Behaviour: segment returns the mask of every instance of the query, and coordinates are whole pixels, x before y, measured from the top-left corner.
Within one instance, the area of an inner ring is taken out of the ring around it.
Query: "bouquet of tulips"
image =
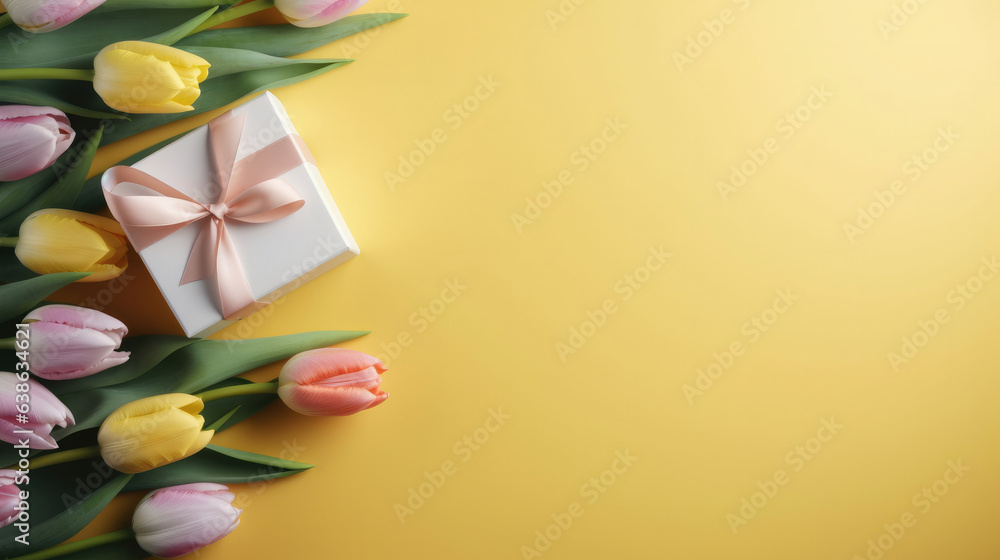
[[[313,465],[211,444],[214,434],[245,420],[276,400],[305,415],[349,415],[378,405],[389,396],[379,388],[386,367],[372,355],[332,346],[367,333],[356,331],[322,331],[251,340],[211,340],[162,335],[129,337],[126,325],[101,311],[46,301],[72,282],[107,282],[125,272],[129,245],[120,224],[94,213],[105,208],[98,177],[86,180],[96,151],[102,145],[186,116],[222,107],[254,93],[304,80],[353,61],[341,59],[292,59],[287,57],[404,17],[404,13],[349,15],[367,0],[256,0],[222,3],[217,0],[0,0],[0,146],[0,398],[0,503],[0,557],[26,559],[73,558],[131,559],[180,556],[221,539],[238,526],[241,512],[226,484],[261,481],[300,473]],[[121,492],[151,491],[136,507],[130,527],[98,537],[67,543]],[[266,9],[276,9],[288,23],[255,27],[216,26]],[[257,384],[237,376],[254,368],[288,358],[277,379]],[[167,144],[171,139],[120,162],[129,165]]]

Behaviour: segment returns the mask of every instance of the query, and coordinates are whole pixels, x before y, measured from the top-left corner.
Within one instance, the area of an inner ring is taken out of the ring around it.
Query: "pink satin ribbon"
[[[199,234],[191,250],[181,280],[181,285],[194,281],[212,279],[222,315],[228,320],[244,316],[260,307],[254,299],[235,245],[227,227],[227,222],[264,223],[275,221],[298,211],[305,201],[288,182],[278,177],[306,162],[315,162],[298,135],[287,136],[238,161],[236,156],[244,129],[245,115],[229,112],[209,122],[209,144],[215,179],[220,187],[220,195],[214,203],[202,204],[147,173],[128,166],[117,166],[108,170],[103,182],[105,198],[113,215],[122,225],[136,250],[140,251],[192,223],[202,221]],[[147,188],[152,194],[119,194],[114,191],[125,182]]]

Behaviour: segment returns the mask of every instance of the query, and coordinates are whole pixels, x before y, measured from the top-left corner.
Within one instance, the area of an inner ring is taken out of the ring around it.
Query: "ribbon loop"
[[[237,162],[236,158],[244,130],[246,116],[230,112],[210,121],[208,128],[213,175],[219,186],[219,196],[214,202],[204,205],[144,171],[125,166],[111,167],[102,181],[106,200],[112,213],[125,230],[137,250],[142,250],[192,223],[200,222],[198,236],[190,252],[180,281],[180,285],[199,280],[212,280],[217,303],[226,319],[238,317],[242,311],[256,304],[239,257],[239,252],[226,225],[231,220],[251,224],[269,223],[285,217],[299,210],[306,203],[292,185],[277,177],[312,159],[298,135],[288,135]],[[121,185],[143,186],[142,194],[115,192]]]

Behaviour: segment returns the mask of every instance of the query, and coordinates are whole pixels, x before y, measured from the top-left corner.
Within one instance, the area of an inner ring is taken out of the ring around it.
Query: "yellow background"
[[[363,254],[296,292],[250,328],[232,327],[219,335],[261,337],[324,328],[374,331],[346,346],[385,356],[398,336],[413,342],[391,358],[383,387],[393,395],[383,406],[349,418],[301,418],[277,405],[217,438],[224,445],[275,455],[294,443],[300,460],[319,465],[303,475],[237,490],[245,510],[239,530],[201,553],[200,558],[512,559],[534,557],[539,531],[557,535],[542,558],[845,559],[861,556],[882,535],[886,559],[995,559],[998,492],[996,340],[1000,279],[989,281],[959,310],[948,295],[997,253],[1000,233],[996,151],[1000,140],[1000,7],[982,0],[800,2],[796,0],[456,2],[396,0],[409,17],[368,36],[348,38],[304,56],[358,58],[352,65],[277,92],[309,146]],[[131,259],[135,280],[107,307],[137,333],[180,332],[137,258]],[[135,150],[208,120],[207,114],[102,150],[95,173]],[[780,147],[738,191],[723,199],[717,185],[770,139]],[[942,307],[948,318],[912,359],[895,369],[888,358]],[[391,189],[385,176],[439,128],[447,138],[405,180]],[[684,389],[735,342],[744,350],[702,395],[688,399]],[[566,169],[572,181],[520,233],[513,219]],[[730,517],[781,469],[788,483],[733,531]],[[776,291],[788,289],[799,299],[754,341],[744,324],[772,307]],[[585,171],[572,155],[603,133],[608,118],[628,126]],[[957,138],[916,181],[905,165],[950,127]],[[844,229],[898,180],[905,190],[853,239]],[[431,304],[454,278],[467,288],[422,330],[412,316]],[[443,484],[401,521],[399,510],[447,460],[456,465]],[[913,496],[943,479],[950,461],[969,467],[928,510]],[[613,466],[618,451],[637,457],[595,500],[584,486]],[[677,59],[712,19],[731,21],[680,71]],[[138,495],[118,500],[85,534],[121,525]],[[827,440],[808,462],[798,463],[793,453],[819,434]],[[584,513],[563,531],[549,527],[576,502]],[[559,356],[575,327],[592,334],[578,350]],[[583,325],[609,298],[614,312],[596,330]],[[787,139],[781,121],[797,110],[810,117]],[[643,275],[650,249],[672,254],[659,270]],[[898,539],[884,535],[908,511],[917,522]],[[832,94],[818,109],[803,111],[815,86]],[[482,432],[493,409],[511,417],[494,432]],[[621,283],[631,274],[646,280],[627,301]],[[454,129],[453,104],[478,106]],[[474,102],[481,77],[501,84]],[[82,298],[101,288],[80,286],[62,293]],[[895,5],[912,12],[888,30]],[[361,11],[386,11],[389,0],[373,0]],[[842,426],[832,438],[820,428],[830,419]],[[472,453],[462,438],[489,437]],[[251,376],[265,380],[279,371],[273,366]]]

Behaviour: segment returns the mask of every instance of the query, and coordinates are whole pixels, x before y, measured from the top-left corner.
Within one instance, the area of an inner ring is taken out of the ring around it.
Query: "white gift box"
[[[269,303],[358,254],[359,250],[311,157],[306,155],[300,164],[276,177],[290,184],[305,203],[291,215],[266,223],[226,222],[249,288],[256,302]],[[187,337],[205,337],[234,322],[223,317],[211,278],[181,284],[182,275],[205,219],[184,226],[138,252]],[[221,187],[214,181],[208,128],[206,124],[131,166],[163,182],[199,203],[210,205],[218,199]],[[275,96],[268,92],[232,110],[233,115],[246,115],[236,155],[237,167],[242,159],[286,137],[298,136],[287,114]],[[101,179],[105,190],[112,188],[117,195],[150,194],[147,189],[128,182],[112,185],[108,173]]]

